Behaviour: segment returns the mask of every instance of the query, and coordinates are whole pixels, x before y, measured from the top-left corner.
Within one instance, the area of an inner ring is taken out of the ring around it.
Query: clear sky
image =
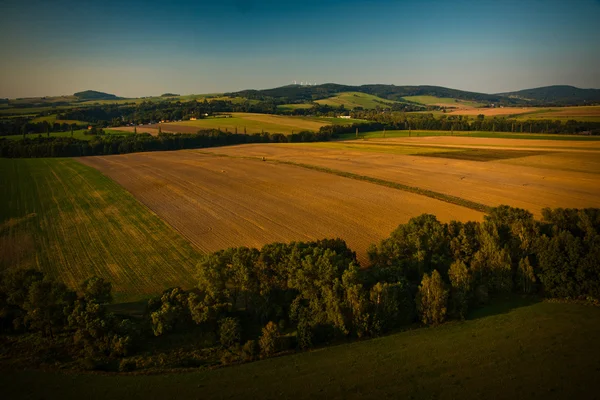
[[[557,84],[567,84],[585,88],[600,88],[600,0],[479,1],[385,0],[303,0],[275,1],[229,0],[207,1],[101,0],[0,0],[0,39],[2,46],[0,69],[0,98],[70,94],[81,90],[92,89],[129,97],[157,95],[167,92],[184,94],[221,92],[252,88],[269,88],[302,81],[350,84],[382,83],[401,85],[429,84],[490,93]]]

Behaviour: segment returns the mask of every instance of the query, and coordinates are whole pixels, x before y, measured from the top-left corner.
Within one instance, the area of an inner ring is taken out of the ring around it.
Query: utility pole
[[[358,136],[359,130],[357,126],[356,131],[356,139],[358,139]]]
[[[385,138],[386,133],[385,128],[386,130],[385,126],[383,129],[383,138]]]

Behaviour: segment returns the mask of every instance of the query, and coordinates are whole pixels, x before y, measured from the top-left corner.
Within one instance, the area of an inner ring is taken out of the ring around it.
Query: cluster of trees
[[[258,346],[263,356],[294,347],[302,349],[344,338],[375,336],[419,321],[427,325],[436,325],[450,318],[464,319],[473,308],[486,304],[491,298],[509,293],[578,299],[600,299],[600,209],[544,209],[542,222],[536,221],[528,211],[501,205],[491,211],[482,222],[459,222],[441,223],[432,215],[421,215],[398,227],[390,236],[368,250],[371,268],[361,269],[354,254],[341,239],[302,243],[272,243],[259,250],[244,247],[227,249],[206,256],[198,265],[198,289],[191,292],[173,288],[151,304],[154,335],[161,335],[184,328],[180,323],[223,327],[223,318],[236,320],[227,324],[227,338],[222,344],[235,343],[234,353],[245,359],[247,355],[240,345],[244,338],[249,339],[248,348]],[[260,337],[252,336],[256,325],[263,327]]]
[[[162,133],[157,136],[142,134],[123,136],[114,135],[96,136],[89,141],[62,137],[45,137],[27,138],[19,141],[4,139],[0,139],[0,157],[15,158],[70,157],[99,155],[122,154],[135,152],[175,150],[204,148],[249,143],[281,143],[327,141],[332,139],[334,135],[328,132],[312,132],[306,131],[295,133],[290,135],[265,133],[259,134],[240,134],[224,132],[217,130],[204,130],[194,134],[176,134]],[[98,132],[102,132],[101,128]]]
[[[600,297],[600,209],[544,209],[542,221],[537,221],[525,210],[501,206],[491,210],[482,222],[439,222],[434,215],[423,214],[398,227],[390,236],[369,249],[370,268],[362,270],[353,251],[340,239],[329,239],[312,242],[272,243],[258,249],[243,247],[227,249],[203,256],[197,267],[198,282],[195,289],[170,288],[148,302],[144,316],[138,320],[118,317],[108,312],[105,305],[111,301],[111,284],[100,278],[91,278],[82,283],[76,292],[34,270],[13,270],[0,274],[0,329],[13,332],[38,332],[47,337],[61,336],[82,355],[118,359],[132,353],[145,343],[191,332],[193,337],[206,332],[214,335],[222,363],[243,362],[285,351],[302,350],[333,341],[371,337],[416,323],[435,326],[451,318],[462,319],[495,296],[511,293],[598,301]],[[135,368],[127,359],[122,359],[121,370]]]
[[[81,283],[77,291],[71,290],[63,284],[52,279],[39,271],[31,269],[13,269],[0,274],[0,329],[15,333],[38,332],[43,336],[52,339],[59,335],[69,337],[68,347],[83,356],[92,356],[121,357],[127,355],[131,349],[136,334],[134,326],[130,321],[119,318],[107,311],[106,305],[112,301],[111,284],[102,278],[92,277]]]

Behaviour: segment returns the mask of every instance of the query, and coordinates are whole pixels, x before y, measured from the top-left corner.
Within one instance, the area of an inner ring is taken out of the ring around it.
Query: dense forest
[[[227,249],[206,255],[198,262],[195,289],[170,288],[148,302],[143,316],[135,317],[110,312],[111,283],[93,276],[76,288],[69,288],[38,271],[18,269],[6,271],[0,275],[0,328],[7,334],[5,344],[31,352],[29,362],[39,365],[67,364],[74,368],[115,370],[152,369],[199,366],[216,359],[221,364],[249,361],[279,353],[300,350],[353,339],[374,337],[394,330],[439,324],[451,319],[463,320],[472,311],[506,295],[568,299],[598,304],[600,297],[600,209],[543,209],[543,221],[536,221],[528,211],[502,206],[491,210],[482,222],[458,222],[442,223],[433,215],[421,215],[398,227],[390,236],[369,249],[370,267],[361,268],[354,253],[340,238],[313,242],[273,243],[258,249],[244,247]],[[50,343],[51,354],[43,346],[30,349],[33,336]]]

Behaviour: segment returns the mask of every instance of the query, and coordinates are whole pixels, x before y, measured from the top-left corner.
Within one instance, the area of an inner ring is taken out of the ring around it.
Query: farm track
[[[190,241],[203,253],[236,246],[259,246],[276,241],[283,242],[341,237],[356,251],[361,262],[365,264],[367,247],[385,237],[401,223],[407,222],[410,218],[425,213],[436,214],[440,220],[482,220],[483,213],[468,208],[361,180],[351,179],[323,171],[282,163],[273,163],[252,159],[225,157],[193,151],[178,151],[81,158],[81,162],[94,167],[120,184]]]

